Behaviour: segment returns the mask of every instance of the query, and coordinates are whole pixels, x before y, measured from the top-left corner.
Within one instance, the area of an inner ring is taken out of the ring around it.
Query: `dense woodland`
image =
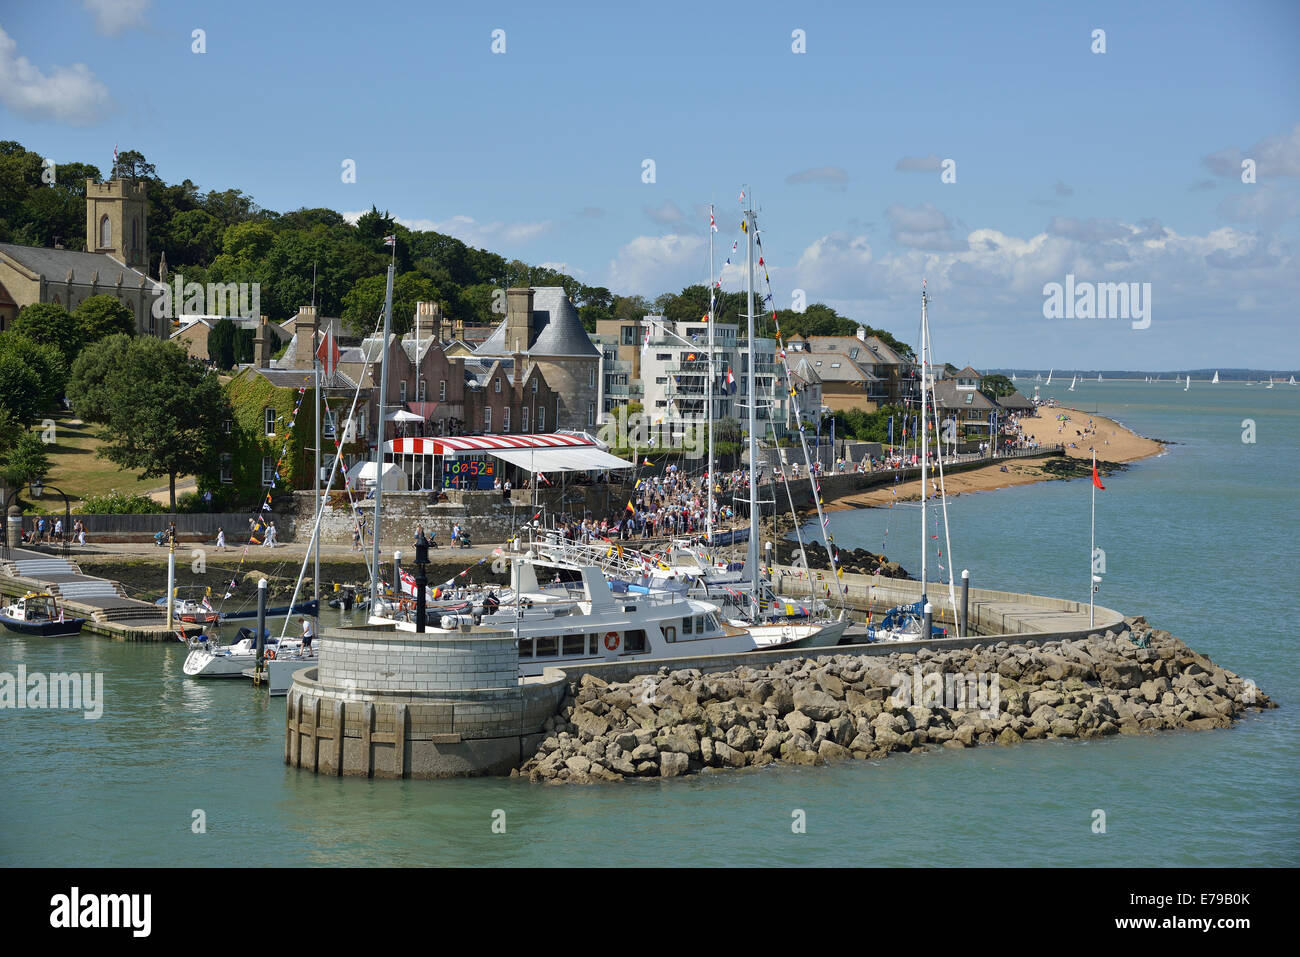
[[[399,333],[409,329],[416,301],[437,301],[449,318],[496,324],[502,317],[492,311],[494,290],[522,285],[563,286],[590,332],[600,318],[638,319],[649,312],[677,320],[698,319],[708,311],[709,290],[702,284],[649,299],[587,285],[566,274],[472,247],[451,236],[431,231],[410,231],[373,207],[352,226],[336,211],[320,208],[279,213],[260,207],[251,196],[236,188],[203,190],[189,179],[169,185],[140,151],[122,151],[111,174],[145,181],[149,202],[148,230],[151,274],[156,276],[160,255],[165,252],[169,273],[183,273],[186,281],[259,283],[262,310],[275,321],[285,321],[312,299],[314,266],[316,274],[316,300],[321,314],[341,316],[353,334],[372,331],[381,312],[390,253],[383,237],[397,234],[394,324]],[[88,162],[59,164],[54,184],[42,181],[43,157],[12,141],[0,142],[0,242],[84,249],[86,178],[101,179],[102,169]],[[777,313],[784,334],[854,335],[860,324],[819,303],[800,313],[784,309]],[[736,322],[746,308],[743,292],[722,293],[717,315],[721,322]],[[869,331],[908,355],[911,349],[882,330]],[[772,334],[770,316],[764,316],[760,334]]]
[[[409,330],[417,301],[437,301],[448,318],[488,324],[501,321],[493,309],[495,290],[523,285],[564,287],[590,332],[600,319],[638,319],[650,313],[676,320],[697,320],[709,311],[709,288],[700,284],[650,299],[589,286],[568,275],[472,247],[449,235],[408,229],[374,207],[351,225],[336,211],[320,208],[278,213],[262,207],[237,188],[203,190],[190,179],[168,184],[142,153],[126,149],[108,169],[109,175],[144,181],[148,197],[149,273],[155,276],[164,253],[170,277],[182,273],[186,282],[258,283],[262,311],[277,322],[288,319],[314,296],[321,314],[340,316],[352,335],[368,334],[380,318],[391,251],[383,238],[397,235],[393,327],[399,334]],[[228,409],[215,373],[190,362],[178,345],[132,339],[132,314],[110,295],[89,298],[71,312],[51,303],[27,306],[0,339],[0,484],[18,485],[46,472],[46,450],[31,428],[66,399],[83,420],[100,424],[108,446],[100,454],[148,476],[204,475],[215,468],[216,428]],[[64,163],[48,171],[41,155],[13,141],[0,141],[0,243],[85,249],[85,180],[102,180],[104,171],[93,163]],[[783,334],[853,335],[860,325],[821,303],[802,311],[781,310],[777,314]],[[214,355],[222,368],[251,359],[251,336],[221,322],[214,332]],[[721,293],[717,320],[738,323],[745,310],[744,293]],[[847,433],[875,439],[881,415],[844,423]],[[867,329],[908,357],[913,351],[885,331]],[[760,318],[759,335],[773,335],[771,313]]]

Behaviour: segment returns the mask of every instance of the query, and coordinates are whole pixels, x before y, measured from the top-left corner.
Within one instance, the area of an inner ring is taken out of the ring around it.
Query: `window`
[[[557,636],[546,636],[536,638],[536,657],[552,657],[557,655],[558,651],[558,644],[559,640]]]
[[[222,453],[220,457],[220,474],[219,479],[222,484],[231,484],[233,481],[233,457],[231,453]]]
[[[521,431],[527,433],[529,428],[529,409],[526,407],[521,409]]]
[[[589,387],[595,387],[596,383],[596,372],[594,368],[589,370]]]
[[[567,635],[562,637],[562,649],[561,654],[566,656],[581,655],[585,654],[586,642],[586,635],[582,634],[576,635]]]
[[[499,394],[502,390],[502,380],[499,375],[495,380],[495,392]]]
[[[226,434],[232,434],[233,424],[231,419],[228,418],[223,420],[222,432]]]
[[[439,401],[446,401],[446,380],[440,380],[439,397]]]
[[[708,616],[696,616],[696,630],[698,634],[703,635],[707,631]]]
[[[595,404],[588,402],[587,419],[587,424],[589,427],[595,425]]]
[[[484,408],[484,431],[490,431],[492,426],[492,410],[490,406]]]
[[[276,412],[274,408],[268,407],[264,409],[264,433],[268,436],[275,436]]]
[[[532,394],[536,395],[538,391],[538,383],[535,377],[532,382]]]
[[[100,226],[100,248],[106,248],[111,246],[111,236],[112,232],[110,220],[106,215],[101,217]]]
[[[683,635],[691,635],[693,632],[693,618],[689,616],[682,619],[682,631]]]
[[[666,384],[667,380],[667,376],[662,376],[660,377],[656,377],[656,384]]]
[[[672,361],[672,355],[668,353],[661,353],[656,355],[656,361]]]
[[[408,384],[406,380],[402,380],[400,383],[400,400],[402,403],[406,403],[408,396]]]
[[[850,350],[849,359],[856,360],[860,351],[856,346]]]
[[[545,424],[545,409],[540,407],[537,411],[537,432],[544,432],[546,427]]]
[[[664,626],[662,630],[664,635],[665,641],[669,643],[674,643],[676,640],[676,628],[672,626]]]
[[[646,648],[646,639],[645,630],[637,629],[624,632],[624,653],[638,653],[645,652]]]
[[[969,405],[973,404],[973,393],[965,395],[965,404]]]
[[[635,345],[635,326],[620,326],[621,340],[621,345]]]
[[[511,411],[509,407],[506,407],[503,411],[502,431],[508,433],[510,430],[510,425]]]
[[[269,457],[262,458],[262,476],[261,485],[269,487],[274,480],[275,474],[275,460]]]
[[[529,658],[533,657],[533,638],[520,638],[518,644],[518,653],[520,658]]]
[[[427,380],[419,381],[418,390],[418,402],[426,402],[427,385],[428,385]]]

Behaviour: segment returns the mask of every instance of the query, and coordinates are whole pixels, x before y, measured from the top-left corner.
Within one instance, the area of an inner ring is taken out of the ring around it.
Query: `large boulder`
[[[795,691],[793,696],[795,708],[815,721],[826,721],[844,712],[846,705],[826,692],[807,689],[800,689]]]
[[[689,766],[689,759],[686,754],[673,752],[662,752],[659,757],[659,771],[661,776],[667,778],[686,774]]]

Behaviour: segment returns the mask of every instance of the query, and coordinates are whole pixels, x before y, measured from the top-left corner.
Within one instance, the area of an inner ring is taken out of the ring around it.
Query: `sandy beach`
[[[1160,442],[1140,436],[1107,417],[1089,412],[1059,406],[1040,410],[1039,417],[1021,420],[1026,435],[1044,445],[1065,443],[1067,457],[1090,460],[1094,443],[1099,461],[1126,463],[1160,454],[1164,447]],[[1060,478],[1042,468],[1044,458],[995,464],[945,477],[945,488],[948,495],[1003,488]],[[828,510],[886,505],[891,501],[914,499],[919,496],[919,481],[914,480],[891,488],[884,487],[839,498],[827,504]],[[1089,427],[1090,422],[1096,434],[1085,437],[1079,434]],[[1058,420],[1057,415],[1068,416],[1064,422]],[[1007,472],[1000,471],[1004,464]],[[1069,447],[1072,442],[1078,447]]]

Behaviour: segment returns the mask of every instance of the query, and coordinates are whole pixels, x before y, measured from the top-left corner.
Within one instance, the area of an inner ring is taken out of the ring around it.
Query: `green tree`
[[[53,345],[62,353],[67,362],[71,363],[79,352],[83,343],[81,330],[78,323],[68,311],[60,305],[51,303],[33,303],[21,309],[12,324],[12,331],[34,342]]]
[[[35,421],[42,409],[38,396],[41,385],[38,372],[16,355],[0,350],[0,410],[25,427]]]
[[[96,453],[127,469],[141,469],[145,478],[168,476],[171,510],[176,508],[176,477],[193,474],[206,477],[217,468],[223,421],[233,415],[215,372],[207,371],[175,344],[144,338],[131,341],[124,362],[109,373],[104,382],[109,416],[104,434],[107,444]]]
[[[107,423],[110,413],[110,397],[107,381],[113,371],[125,363],[133,341],[132,337],[116,333],[87,346],[73,364],[67,387],[68,397],[75,412],[83,421],[102,424]]]
[[[85,344],[96,342],[110,335],[119,334],[134,335],[136,327],[135,318],[130,308],[111,295],[103,294],[89,297],[76,307],[73,315],[80,332],[81,341]]]
[[[209,332],[208,341],[208,353],[210,358],[219,370],[230,370],[236,362],[236,348],[237,328],[229,319],[223,317],[217,321]]]
[[[376,322],[382,316],[386,293],[386,275],[377,275],[361,280],[343,297],[342,319],[352,331],[360,335],[369,335],[374,331]],[[437,289],[431,281],[417,272],[411,271],[395,277],[391,333],[404,334],[412,328],[417,301],[438,301]]]
[[[0,405],[0,486],[18,487],[46,474],[50,467],[45,445],[36,433],[32,432],[12,415],[8,409]]]
[[[13,331],[0,332],[0,357],[4,363],[0,376],[0,406],[8,407],[19,421],[29,425],[43,412],[54,406],[63,394],[68,376],[68,366],[61,353],[55,346],[35,342]]]
[[[1017,390],[1014,384],[1005,376],[997,374],[982,377],[980,391],[996,403],[997,399],[1015,394]]]

